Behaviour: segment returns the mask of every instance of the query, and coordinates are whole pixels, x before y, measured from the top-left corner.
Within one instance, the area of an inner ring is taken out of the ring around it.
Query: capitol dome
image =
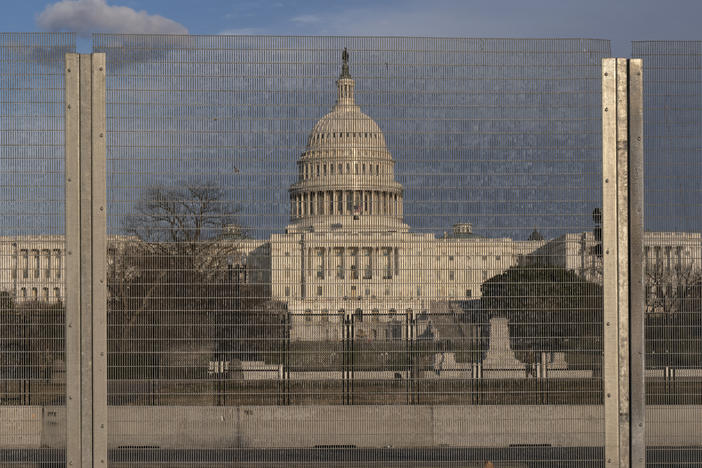
[[[316,230],[407,230],[407,226],[402,223],[402,186],[394,180],[394,162],[387,148],[383,132],[373,119],[361,111],[354,99],[355,83],[349,72],[348,54],[344,49],[342,70],[337,83],[337,100],[332,110],[315,124],[308,138],[306,148],[298,161],[298,181],[290,187],[291,213],[291,229]]]

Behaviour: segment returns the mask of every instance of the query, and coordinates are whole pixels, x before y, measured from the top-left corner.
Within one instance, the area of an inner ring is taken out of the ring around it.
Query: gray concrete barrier
[[[535,445],[592,447],[603,445],[603,406],[549,405],[456,406],[365,406],[234,406],[230,407],[174,406],[109,406],[109,447],[114,448],[132,446],[151,446],[163,448],[232,448],[241,447],[260,448],[347,445],[359,447],[506,447],[512,445]],[[65,447],[65,407],[8,406],[0,408],[0,448]],[[699,427],[702,416],[702,406],[661,406],[648,406],[646,441],[651,446],[702,446],[702,432]]]

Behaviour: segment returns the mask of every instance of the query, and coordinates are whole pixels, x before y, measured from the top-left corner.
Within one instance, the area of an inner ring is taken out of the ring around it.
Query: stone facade
[[[19,302],[30,301],[59,302],[65,296],[64,292],[65,246],[64,237],[59,235],[29,235],[27,236],[12,236],[0,237],[0,290],[8,292]]]

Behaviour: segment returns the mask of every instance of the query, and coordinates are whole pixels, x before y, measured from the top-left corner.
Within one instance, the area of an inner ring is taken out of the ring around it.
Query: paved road
[[[354,467],[461,468],[480,468],[485,460],[492,460],[497,468],[604,468],[602,449],[596,448],[516,447],[497,449],[464,448],[372,449],[357,449],[345,447],[331,448],[295,449],[164,450],[141,448],[127,448],[109,451],[110,467],[128,467],[133,468],[162,466],[189,468],[239,467],[254,468],[265,467],[318,468],[322,466]],[[0,450],[0,466],[43,468],[64,466],[64,452],[54,449],[35,450]],[[681,467],[702,466],[702,447],[686,447],[680,448],[650,447],[647,454],[649,467]]]

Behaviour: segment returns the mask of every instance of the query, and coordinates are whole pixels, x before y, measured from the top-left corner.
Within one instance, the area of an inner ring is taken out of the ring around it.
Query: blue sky
[[[460,0],[356,0],[352,1],[316,0],[66,0],[57,1],[45,0],[11,1],[0,19],[0,31],[76,31],[88,37],[91,32],[223,34],[319,35],[395,35],[473,37],[557,37],[600,38],[612,40],[613,53],[619,56],[629,56],[631,40],[682,40],[701,39],[699,20],[702,13],[702,3],[698,0],[529,0],[500,0],[482,1]],[[89,51],[89,38],[80,42],[81,51]]]
[[[79,51],[91,51],[91,32],[211,35],[226,34],[321,36],[438,36],[492,38],[598,38],[611,40],[613,56],[630,56],[631,40],[702,40],[698,25],[702,1],[600,1],[495,0],[488,2],[462,0],[349,2],[285,0],[270,1],[178,0],[32,0],[15,2],[0,19],[0,31],[73,31],[79,34]],[[553,146],[547,141],[530,141],[521,153],[512,151],[513,161],[506,165],[502,159],[483,161],[488,149],[506,146],[488,125],[460,128],[461,133],[474,139],[456,145],[478,152],[460,156],[473,164],[464,168],[435,165],[436,158],[410,152],[416,143],[402,141],[418,132],[401,126],[404,120],[383,113],[386,108],[393,112],[407,108],[387,101],[389,93],[368,94],[368,89],[388,90],[398,75],[407,80],[409,71],[392,65],[400,56],[379,61],[374,40],[331,38],[306,40],[311,62],[323,67],[310,73],[303,62],[287,64],[293,81],[277,72],[264,71],[271,78],[282,78],[290,97],[302,96],[314,86],[320,97],[307,105],[307,115],[285,135],[299,139],[284,144],[285,153],[260,155],[258,160],[285,161],[274,196],[260,196],[268,204],[259,210],[279,216],[265,227],[278,231],[287,219],[286,190],[296,174],[294,163],[313,124],[332,105],[334,78],[338,72],[338,51],[347,44],[353,52],[352,69],[359,76],[376,77],[377,81],[360,81],[357,90],[364,109],[380,122],[398,159],[398,179],[416,201],[455,202],[456,188],[474,188],[460,213],[454,209],[436,214],[434,204],[408,203],[405,214],[414,226],[421,229],[443,229],[463,217],[488,233],[524,238],[533,227],[551,227],[547,235],[590,229],[590,209],[598,203],[599,157],[597,151],[578,156],[584,166],[573,166],[566,157],[562,165],[544,166],[549,156],[539,150]],[[702,219],[698,215],[702,200],[697,177],[702,169],[699,147],[699,44],[683,46],[682,54],[671,44],[670,55],[682,57],[682,64],[668,71],[665,53],[646,57],[651,85],[658,78],[661,88],[647,102],[647,189],[658,204],[647,203],[647,228],[702,231]],[[574,130],[549,125],[567,122],[571,116],[557,113],[574,106],[562,104],[551,88],[527,94],[538,101],[540,95],[555,97],[550,106],[536,101],[533,107],[555,113],[540,120],[540,130],[530,131],[531,117],[509,116],[522,138],[583,134],[595,139],[599,128],[599,59],[610,50],[595,41],[561,41],[578,45],[574,51],[590,80],[563,80],[573,86],[569,94],[583,97],[571,114],[578,116],[585,127]],[[154,50],[179,49],[173,44],[189,44],[186,51],[202,43],[224,43],[221,62],[206,53],[199,61],[215,60],[217,67],[236,62],[240,43],[264,43],[258,39],[230,37],[180,37]],[[560,77],[553,75],[530,77],[529,67],[514,67],[508,56],[497,55],[507,61],[499,76],[514,73],[524,82],[503,80],[516,86],[499,90],[504,95],[522,97],[520,86],[555,86]],[[232,90],[248,88],[222,71],[217,81],[218,100],[202,113],[242,111],[241,103],[224,99]],[[496,109],[487,104],[457,118],[467,126],[477,119],[496,122],[523,104],[501,102]],[[269,187],[249,174],[269,174],[265,167],[240,167],[244,161],[218,157],[218,164],[237,164],[223,174],[257,187]],[[257,84],[258,94],[247,91],[266,112],[281,111],[270,104],[270,86],[279,86],[281,81],[270,80]],[[490,66],[469,69],[479,78],[473,83],[489,100],[492,88],[502,82],[486,72]],[[680,163],[672,165],[668,131],[661,123],[672,124],[691,133],[675,136],[687,145],[672,156]],[[193,89],[192,82],[175,76],[155,85],[157,89]],[[222,150],[236,145],[224,140],[238,137],[234,128],[214,127],[222,139],[216,146]],[[119,95],[121,99],[148,106],[143,115],[151,115],[150,94],[137,98]],[[145,129],[171,122],[167,116],[142,119]],[[600,143],[586,144],[572,138],[561,148],[596,148]],[[43,199],[51,196],[14,194],[2,201]],[[107,46],[115,57],[127,52],[119,40]],[[415,67],[417,93],[425,92],[421,67]],[[132,161],[118,153],[121,145],[111,145],[115,161]],[[154,63],[179,62],[175,57],[154,56]],[[547,201],[583,201],[577,208]],[[563,73],[570,73],[573,57],[561,63]],[[657,103],[655,96],[673,94],[669,102]],[[140,139],[151,133],[127,128]],[[425,118],[431,105],[417,103]],[[436,135],[457,129],[443,127],[433,131]],[[123,115],[141,115],[142,109],[132,109]],[[419,226],[421,219],[434,219],[436,223]],[[425,119],[427,125],[444,117],[440,115]],[[566,181],[557,178],[569,174],[580,178]],[[479,113],[492,111],[503,113],[493,117]],[[269,118],[271,124],[286,117],[282,115]],[[179,107],[173,107],[173,121],[177,121]],[[535,210],[543,215],[539,220],[530,216]],[[164,146],[165,151],[175,151],[174,144]],[[200,85],[204,90],[214,84],[209,81]],[[578,217],[571,219],[560,214],[568,212]],[[532,179],[514,179],[528,173]],[[467,93],[467,80],[459,91]],[[449,175],[463,178],[452,183]],[[212,72],[198,74],[204,80]],[[447,165],[456,162],[445,155]],[[427,66],[435,62],[416,60]],[[544,179],[535,185],[535,175]],[[168,172],[159,166],[158,175]],[[371,67],[385,65],[379,72]],[[155,160],[169,161],[157,154]],[[554,188],[549,194],[542,187]],[[222,117],[217,125],[228,122]]]

